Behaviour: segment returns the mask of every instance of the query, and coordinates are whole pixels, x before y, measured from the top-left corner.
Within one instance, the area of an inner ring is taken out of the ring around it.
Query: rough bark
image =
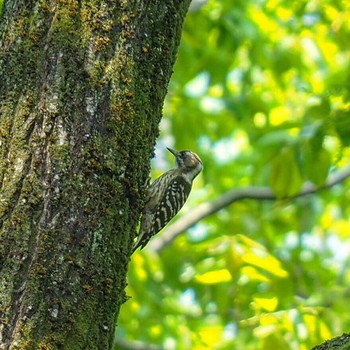
[[[348,334],[344,334],[340,336],[327,341],[324,343],[320,345],[313,348],[311,349],[314,350],[349,350],[350,348],[350,335]]]
[[[111,348],[115,322],[120,306],[125,300],[124,290],[129,257],[144,194],[144,187],[149,171],[149,161],[157,135],[163,101],[174,62],[183,20],[189,4],[188,0],[137,1],[7,0],[4,5],[0,26],[0,349],[106,349]]]

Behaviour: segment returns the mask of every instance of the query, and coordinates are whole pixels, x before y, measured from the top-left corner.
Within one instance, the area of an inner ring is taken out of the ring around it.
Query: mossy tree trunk
[[[327,341],[320,345],[313,348],[311,349],[314,350],[349,350],[350,348],[350,334],[344,334],[340,336]]]
[[[183,20],[190,0],[134,1],[43,0],[39,1],[7,0],[4,4],[0,27],[0,349],[106,349],[111,348],[116,318],[120,307],[125,300],[124,289],[129,258],[144,194],[144,187],[149,171],[149,162],[157,135],[163,101],[174,62]]]

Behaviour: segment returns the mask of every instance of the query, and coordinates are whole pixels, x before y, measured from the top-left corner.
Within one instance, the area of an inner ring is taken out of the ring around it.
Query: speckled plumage
[[[192,183],[194,179],[201,171],[203,167],[202,162],[196,154],[190,151],[183,151],[179,152],[168,148],[169,151],[175,156],[176,162],[175,168],[169,170],[154,181],[150,186],[148,190],[142,215],[141,225],[138,238],[134,245],[133,250],[134,252],[138,247],[145,248],[151,237],[157,233],[175,216],[185,203],[188,197],[192,187]]]

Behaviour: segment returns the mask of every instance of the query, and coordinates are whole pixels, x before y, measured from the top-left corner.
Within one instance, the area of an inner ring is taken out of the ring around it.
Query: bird
[[[203,169],[203,163],[197,154],[189,150],[177,151],[167,147],[167,150],[175,156],[175,167],[166,172],[159,177],[149,186],[145,200],[138,237],[133,247],[133,253],[138,247],[144,248],[152,237],[165,227],[170,220],[176,215],[186,202],[191,190],[193,181]]]

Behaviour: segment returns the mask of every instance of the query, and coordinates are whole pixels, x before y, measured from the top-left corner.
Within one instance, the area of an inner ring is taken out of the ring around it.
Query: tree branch
[[[350,165],[332,174],[323,186],[317,187],[310,183],[305,183],[300,192],[296,195],[284,198],[278,198],[269,187],[255,186],[233,189],[224,193],[215,200],[203,203],[177,220],[176,222],[165,229],[162,235],[156,237],[150,242],[149,247],[153,250],[159,252],[174,240],[179,235],[194,225],[201,220],[232,204],[233,203],[245,199],[269,200],[284,199],[292,199],[310,194],[312,194],[331,187],[342,182],[350,176]]]

